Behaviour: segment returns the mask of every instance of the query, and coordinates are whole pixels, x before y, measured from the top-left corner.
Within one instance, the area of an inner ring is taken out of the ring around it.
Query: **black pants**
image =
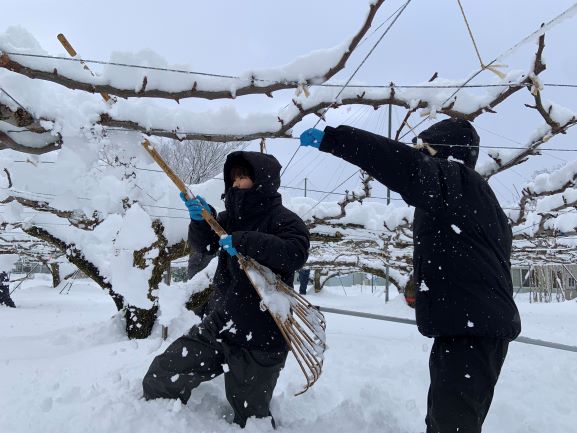
[[[480,433],[486,416],[490,407],[494,391],[508,348],[509,342],[501,339],[477,337],[440,337],[435,339],[431,352],[429,364],[431,382],[428,395],[428,407],[426,419],[427,433]]]
[[[7,285],[1,284],[0,285],[0,305],[5,305],[9,307],[15,308],[15,305],[13,301],[10,296],[9,288]]]
[[[287,355],[286,351],[273,352],[247,349],[226,344],[213,326],[204,325],[192,327],[189,333],[179,338],[170,345],[164,353],[155,358],[143,380],[143,390],[145,399],[166,398],[179,399],[185,404],[190,397],[191,391],[201,383],[224,373],[226,396],[234,411],[234,422],[244,427],[248,418],[252,416],[260,418],[270,416],[269,406],[280,371],[284,366]]]
[[[298,280],[300,284],[299,289],[299,294],[301,294],[305,295],[307,291],[307,288],[310,275],[310,269],[301,269],[298,274]]]

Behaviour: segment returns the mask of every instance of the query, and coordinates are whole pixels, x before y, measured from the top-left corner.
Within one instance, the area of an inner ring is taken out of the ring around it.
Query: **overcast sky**
[[[21,0],[2,5],[0,32],[13,25],[20,25],[29,31],[50,54],[66,55],[55,36],[62,31],[83,58],[107,60],[114,51],[153,50],[174,65],[190,65],[194,70],[226,74],[237,74],[250,69],[274,67],[314,50],[338,45],[357,31],[367,11],[367,0],[272,1],[268,0],[213,1],[121,1],[101,0],[97,2]],[[369,84],[413,84],[425,81],[435,72],[445,78],[465,78],[478,69],[479,65],[456,0],[413,0],[404,13],[355,78]],[[462,0],[483,58],[487,63],[574,3],[569,0],[506,0]],[[524,144],[541,121],[537,114],[523,107],[523,103],[532,103],[530,96],[525,89],[498,109],[498,114],[486,114],[475,122],[481,137],[481,144],[513,146]],[[309,180],[309,188],[331,190],[355,171],[354,167],[331,156],[308,149],[301,149],[282,179],[285,185],[302,186],[306,176]],[[562,23],[546,36],[545,58],[549,68],[541,75],[543,82],[577,84],[577,62],[574,45],[577,34],[576,17]],[[536,170],[553,168],[577,157],[577,153],[544,151],[542,156],[492,179],[491,184],[503,204],[509,204]],[[356,106],[346,110],[332,110],[326,120],[331,127],[343,123],[383,134],[387,134],[387,107],[377,110]],[[235,101],[197,101],[184,103],[196,109],[233,104],[241,111],[271,111],[288,103],[293,92],[279,92],[272,101],[265,96],[241,98]],[[362,45],[335,80],[343,82],[349,77],[386,26],[384,26]],[[544,96],[577,112],[577,89],[545,88]],[[268,140],[269,151],[285,164],[296,149],[297,140]],[[532,42],[506,60],[509,69],[524,69],[531,61],[537,44]],[[577,148],[574,143],[577,133],[576,129],[547,143],[546,147]],[[392,14],[405,0],[388,0],[377,15],[373,29]],[[403,109],[393,109],[393,132],[404,115]],[[294,131],[295,136],[317,120],[308,117]],[[482,84],[493,79],[490,72],[485,72],[475,81]],[[356,177],[337,191],[359,185]],[[384,196],[384,190],[377,187],[374,194]]]

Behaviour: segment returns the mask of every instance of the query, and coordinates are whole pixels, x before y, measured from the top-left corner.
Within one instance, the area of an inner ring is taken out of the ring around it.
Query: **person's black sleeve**
[[[305,264],[308,257],[309,243],[309,233],[303,221],[295,215],[278,220],[273,234],[254,231],[237,231],[232,233],[233,245],[238,252],[254,259],[263,265],[278,273],[283,272],[293,272],[299,269]]]
[[[462,178],[459,164],[450,164],[445,160],[430,157],[402,143],[359,129],[342,125],[336,128],[326,127],[324,131],[324,136],[320,146],[320,150],[337,156],[359,167],[387,187],[402,195],[403,199],[410,205],[424,209],[430,212],[442,212],[450,209],[453,201],[462,197]]]

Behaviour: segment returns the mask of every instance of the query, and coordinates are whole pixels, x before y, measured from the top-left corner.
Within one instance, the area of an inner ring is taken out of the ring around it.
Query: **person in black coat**
[[[310,129],[301,134],[301,145],[316,147],[358,166],[390,189],[399,193],[408,204],[415,207],[413,230],[414,251],[413,260],[416,295],[416,318],[419,331],[425,336],[434,338],[429,364],[431,381],[428,397],[427,433],[450,432],[469,433],[480,432],[491,403],[494,389],[510,343],[521,331],[520,317],[514,301],[510,269],[510,257],[512,245],[512,232],[508,221],[488,183],[474,169],[478,155],[479,137],[471,124],[465,120],[445,119],[420,133],[415,148],[362,130],[346,126],[326,127],[324,131]]]
[[[10,296],[9,287],[9,277],[6,271],[0,271],[0,305],[4,305],[10,307],[15,308],[16,306]]]
[[[304,222],[295,214],[284,207],[278,189],[280,185],[280,165],[274,156],[255,152],[234,152],[227,156],[223,171],[225,186],[225,211],[218,214],[199,196],[193,200],[184,200],[191,217],[188,240],[191,250],[189,273],[193,274],[205,267],[218,252],[218,263],[213,282],[214,291],[203,310],[202,322],[171,344],[164,353],[154,359],[143,381],[144,398],[178,398],[185,404],[189,398],[192,390],[202,382],[224,373],[226,396],[234,411],[234,422],[244,427],[248,417],[270,417],[269,405],[280,371],[283,367],[288,353],[288,347],[270,313],[260,309],[260,298],[234,256],[239,253],[254,259],[279,275],[286,284],[293,285],[295,271],[301,268],[308,258],[309,234]],[[201,216],[203,208],[214,214],[220,224],[229,235],[220,240]]]

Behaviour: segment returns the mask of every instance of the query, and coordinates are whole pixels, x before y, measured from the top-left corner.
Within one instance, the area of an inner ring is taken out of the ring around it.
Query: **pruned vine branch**
[[[287,118],[278,117],[279,128],[273,131],[257,131],[247,134],[216,134],[198,133],[176,130],[170,131],[141,125],[137,122],[116,118],[107,113],[101,115],[99,123],[103,126],[120,128],[138,131],[146,134],[173,138],[181,140],[200,140],[226,142],[231,141],[248,141],[260,138],[284,138],[290,136],[291,129],[310,113],[321,117],[325,109],[351,105],[364,105],[371,106],[376,109],[389,104],[407,109],[411,113],[422,108],[425,112],[434,108],[429,101],[423,100],[416,102],[409,97],[405,97],[397,91],[393,83],[389,88],[381,92],[368,92],[362,89],[357,89],[353,92],[348,88],[343,97],[336,103],[331,92],[327,92],[325,97],[320,97],[314,104],[307,104],[307,100],[300,98],[292,99],[292,104],[296,109],[293,115]],[[544,47],[544,36],[541,36],[532,71],[524,76],[524,80],[503,84],[505,89],[484,105],[471,112],[460,111],[456,109],[454,100],[442,107],[435,109],[437,113],[472,121],[485,112],[495,112],[495,108],[509,97],[523,88],[532,88],[536,77],[546,69],[542,59],[542,55]]]
[[[52,207],[45,201],[41,201],[33,200],[17,196],[11,195],[0,201],[0,204],[7,204],[12,202],[16,202],[28,208],[30,208],[40,212],[46,212],[67,220],[74,227],[85,230],[93,230],[96,226],[102,222],[95,210],[91,216],[82,215],[79,211],[60,210]]]
[[[313,215],[313,222],[311,223],[311,227],[334,220],[338,220],[344,218],[346,215],[346,208],[350,203],[358,202],[362,204],[363,200],[370,197],[372,189],[370,182],[375,179],[366,172],[362,172],[361,175],[362,191],[358,193],[354,191],[350,192],[347,190],[344,197],[338,202],[340,213],[336,215],[319,218]]]
[[[43,154],[57,150],[61,148],[60,140],[58,138],[56,141],[47,143],[43,146],[39,147],[26,146],[17,142],[11,137],[7,133],[0,131],[0,150],[5,149],[11,149],[22,153],[38,155]]]
[[[123,296],[113,291],[111,284],[101,275],[97,267],[86,258],[82,252],[73,245],[68,244],[40,227],[34,226],[29,227],[23,227],[22,230],[29,235],[42,240],[52,245],[65,254],[68,261],[76,266],[99,285],[102,288],[108,291],[114,302],[118,310],[124,309],[124,300]]]
[[[339,59],[324,72],[306,77],[298,81],[279,79],[273,82],[260,78],[256,75],[244,78],[231,77],[238,83],[236,90],[231,90],[231,82],[225,82],[217,89],[214,84],[204,89],[198,81],[193,81],[188,88],[177,91],[167,91],[149,86],[147,77],[142,78],[142,85],[129,88],[120,88],[107,84],[100,84],[87,73],[85,81],[67,76],[63,72],[56,69],[45,70],[34,68],[16,60],[17,56],[4,53],[0,56],[0,67],[34,79],[39,79],[56,83],[70,89],[85,91],[91,93],[104,93],[118,96],[123,98],[144,97],[178,100],[186,98],[219,99],[233,99],[240,96],[262,94],[269,96],[274,92],[286,89],[295,89],[306,85],[324,83],[345,67],[349,58],[369,29],[377,12],[386,0],[376,0],[370,4],[368,13],[362,26],[351,40]]]
[[[0,103],[0,120],[7,123],[20,128],[25,128],[31,132],[40,133],[50,132],[40,125],[40,121],[27,111],[20,107],[15,110],[13,110],[6,105]]]
[[[531,141],[531,143],[522,150],[504,160],[500,154],[488,154],[494,160],[494,166],[481,174],[487,179],[494,175],[524,162],[532,155],[540,155],[539,146],[551,139],[552,137],[561,133],[564,134],[569,129],[577,124],[577,118],[573,117],[565,123],[554,130],[550,129]]]

